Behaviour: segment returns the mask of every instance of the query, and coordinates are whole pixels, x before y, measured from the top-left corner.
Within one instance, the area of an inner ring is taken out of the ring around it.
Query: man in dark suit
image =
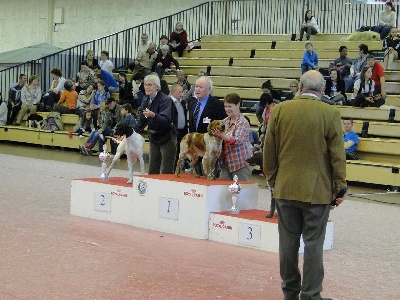
[[[280,270],[284,299],[299,299],[306,300],[323,299],[320,294],[324,275],[323,260],[323,246],[328,218],[331,207],[331,201],[338,195],[340,190],[346,187],[346,164],[341,124],[340,112],[334,107],[322,102],[320,98],[324,90],[324,79],[319,72],[312,70],[303,74],[300,80],[299,95],[291,101],[286,101],[274,107],[271,113],[264,145],[263,162],[263,168],[270,186],[274,191],[274,195],[277,200]],[[304,245],[303,282],[298,265],[298,255],[301,234],[303,235]],[[344,195],[335,201],[339,205],[344,199]]]
[[[227,117],[224,107],[224,102],[211,96],[212,88],[212,81],[209,77],[201,76],[196,80],[195,87],[194,96],[189,98],[187,103],[189,115],[188,121],[189,125],[189,132],[193,132],[206,133],[208,125],[214,120],[222,120]],[[202,175],[204,174],[202,168],[201,159],[199,159],[196,165],[196,170],[197,174]]]
[[[183,137],[188,133],[187,120],[187,114],[186,101],[181,99],[182,98],[183,90],[182,86],[176,83],[174,83],[171,88],[171,92],[170,96],[176,108],[177,114],[177,125],[176,123],[177,131],[177,153],[175,162],[176,162],[179,155],[180,149],[180,143]]]
[[[194,132],[207,133],[207,127],[211,121],[216,120],[221,120],[227,117],[224,107],[224,102],[211,96],[212,86],[212,80],[208,77],[202,76],[196,80],[194,97],[192,97],[188,100],[189,122],[189,132]]]

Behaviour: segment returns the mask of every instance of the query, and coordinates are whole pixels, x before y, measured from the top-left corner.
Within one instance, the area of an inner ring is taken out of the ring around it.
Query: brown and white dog
[[[180,167],[181,163],[185,158],[189,158],[191,161],[191,168],[193,176],[199,177],[195,170],[195,165],[199,157],[203,157],[202,163],[205,175],[207,180],[215,180],[214,171],[217,159],[218,159],[222,151],[222,139],[212,133],[213,129],[217,129],[224,132],[225,127],[221,120],[214,120],[208,125],[206,134],[193,132],[185,135],[180,143],[180,151],[175,172],[175,176],[178,177],[180,173]]]
[[[107,169],[106,175],[108,177],[113,167],[123,153],[126,153],[129,171],[129,175],[127,183],[133,183],[133,168],[137,160],[139,160],[140,164],[141,173],[144,174],[144,165],[143,154],[144,138],[140,134],[135,132],[132,127],[125,123],[122,123],[117,125],[115,132],[115,136],[118,138],[113,140],[118,143],[117,151],[110,165]],[[123,140],[119,140],[120,137]]]

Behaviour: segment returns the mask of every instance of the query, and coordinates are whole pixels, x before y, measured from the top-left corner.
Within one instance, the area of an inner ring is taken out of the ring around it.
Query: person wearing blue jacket
[[[302,74],[310,70],[318,70],[318,56],[316,52],[314,50],[313,52],[313,47],[312,43],[308,42],[305,45],[306,51],[304,52],[303,59],[301,65]]]
[[[101,74],[101,78],[105,83],[108,88],[108,90],[110,94],[115,93],[119,91],[119,85],[118,83],[112,74],[107,71],[102,70],[100,67],[100,66],[97,65],[93,67],[93,71],[97,74]]]

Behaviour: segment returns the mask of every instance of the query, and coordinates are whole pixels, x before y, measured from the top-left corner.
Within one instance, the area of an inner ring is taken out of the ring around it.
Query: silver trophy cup
[[[100,178],[102,180],[108,180],[107,171],[107,162],[110,157],[110,155],[107,151],[107,146],[105,143],[103,146],[103,150],[99,155],[99,159],[102,163],[101,168],[102,168],[102,172]]]
[[[241,186],[237,183],[238,179],[239,178],[235,175],[233,179],[235,181],[229,187],[229,191],[231,192],[232,196],[232,206],[228,211],[229,213],[234,214],[239,214],[240,210],[236,207],[237,198],[241,190]]]

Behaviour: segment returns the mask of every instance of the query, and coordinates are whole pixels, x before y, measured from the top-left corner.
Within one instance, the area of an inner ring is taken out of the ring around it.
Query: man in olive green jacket
[[[263,162],[264,172],[277,200],[279,239],[280,269],[284,299],[298,299],[301,291],[301,299],[323,299],[320,295],[324,273],[323,264],[323,243],[332,200],[339,191],[346,186],[346,164],[342,133],[340,114],[336,108],[319,100],[324,90],[324,79],[318,71],[307,71],[300,79],[299,95],[291,101],[284,102],[274,107],[271,113],[264,145]],[[301,234],[305,245],[304,252],[303,283],[298,266],[298,254]],[[337,200],[338,205],[344,200],[344,196]]]

